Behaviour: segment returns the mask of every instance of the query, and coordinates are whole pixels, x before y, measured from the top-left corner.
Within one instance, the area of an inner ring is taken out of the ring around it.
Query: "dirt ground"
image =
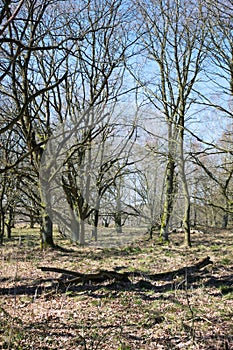
[[[38,229],[18,229],[14,231],[13,240],[6,242],[0,249],[0,349],[70,349],[100,350],[107,349],[115,350],[166,349],[233,349],[233,248],[232,244],[233,230],[221,230],[210,228],[192,235],[193,247],[188,249],[182,246],[182,233],[172,233],[170,245],[161,245],[157,237],[149,241],[144,236],[137,242],[116,248],[80,247],[72,245],[61,237],[57,237],[58,244],[67,250],[40,251]],[[58,273],[40,271],[41,266],[49,266],[89,273],[103,269],[121,272],[128,271],[141,272],[127,282],[118,282],[111,280],[100,283],[69,283],[65,285],[60,282],[66,277]],[[148,274],[171,271],[194,264],[208,255],[213,263],[193,274],[185,273],[166,280],[153,281],[148,278]]]

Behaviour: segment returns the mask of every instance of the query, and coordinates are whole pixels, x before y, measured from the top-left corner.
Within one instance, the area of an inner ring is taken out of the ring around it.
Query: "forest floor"
[[[205,233],[201,232],[192,235],[193,245],[191,249],[182,247],[182,233],[172,233],[170,245],[161,245],[157,237],[149,241],[143,238],[139,242],[116,248],[81,247],[73,246],[61,237],[57,236],[57,241],[60,246],[66,247],[67,251],[57,250],[40,251],[38,230],[26,229],[15,230],[12,241],[6,241],[0,250],[0,348],[13,350],[28,349],[61,349],[108,350],[205,349],[233,349],[233,248],[232,243],[233,231],[209,228]],[[102,283],[93,283],[63,284],[58,281],[65,276],[54,272],[41,272],[40,266],[61,268],[86,273],[91,273],[99,270],[136,271],[141,273],[141,277],[137,275],[127,282],[110,280]],[[208,255],[213,263],[194,273],[175,276],[171,279],[152,281],[148,278],[148,274],[170,271],[194,264]]]

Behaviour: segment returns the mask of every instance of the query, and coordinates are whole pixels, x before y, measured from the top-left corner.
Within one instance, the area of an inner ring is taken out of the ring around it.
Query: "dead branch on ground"
[[[138,271],[133,271],[119,272],[112,270],[100,270],[94,273],[81,273],[76,271],[72,271],[60,268],[50,267],[38,267],[41,271],[50,272],[60,273],[64,275],[71,276],[75,277],[61,283],[68,284],[73,284],[84,283],[82,284],[91,283],[101,283],[110,280],[114,280],[118,282],[130,283],[130,278],[137,277],[148,279],[153,281],[164,280],[171,280],[178,276],[186,275],[191,275],[198,272],[203,268],[208,265],[213,264],[209,257],[207,257],[190,266],[186,266],[172,271],[163,272],[154,274],[148,274]]]

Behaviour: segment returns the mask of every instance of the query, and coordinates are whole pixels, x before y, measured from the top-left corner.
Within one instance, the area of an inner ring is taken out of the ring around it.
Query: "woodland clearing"
[[[129,350],[152,349],[233,349],[233,326],[232,321],[233,299],[233,259],[232,230],[224,230],[209,228],[203,232],[192,234],[193,245],[191,249],[180,246],[183,239],[182,233],[172,233],[170,245],[162,245],[156,236],[151,240],[146,240],[145,236],[139,241],[125,246],[113,248],[84,247],[74,246],[59,236],[56,237],[59,245],[67,249],[41,251],[39,246],[38,229],[14,229],[13,239],[0,248],[1,267],[0,272],[0,349],[81,349],[90,350],[97,349]],[[40,266],[66,269],[86,274],[102,270],[121,272],[131,272],[129,281],[120,281],[111,279],[100,282],[83,281],[69,282],[68,276],[49,271],[41,271]],[[212,263],[195,272],[173,275],[166,279],[151,280],[148,276],[156,273],[172,271],[192,265],[209,256]]]

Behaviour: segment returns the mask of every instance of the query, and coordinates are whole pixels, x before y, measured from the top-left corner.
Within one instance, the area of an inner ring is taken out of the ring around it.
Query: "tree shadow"
[[[204,283],[205,288],[206,287],[210,287],[221,288],[221,293],[224,294],[233,293],[233,274],[229,274],[231,275],[226,275],[218,277],[212,276]]]
[[[25,295],[29,296],[40,295],[45,292],[49,291],[54,290],[58,287],[58,283],[52,278],[49,278],[33,280],[29,279],[17,280],[17,281],[14,286],[8,287],[0,287],[0,295],[14,296],[19,295]],[[45,284],[51,281],[51,285],[47,286]],[[25,282],[28,280],[30,282]],[[12,281],[11,277],[10,280]]]

